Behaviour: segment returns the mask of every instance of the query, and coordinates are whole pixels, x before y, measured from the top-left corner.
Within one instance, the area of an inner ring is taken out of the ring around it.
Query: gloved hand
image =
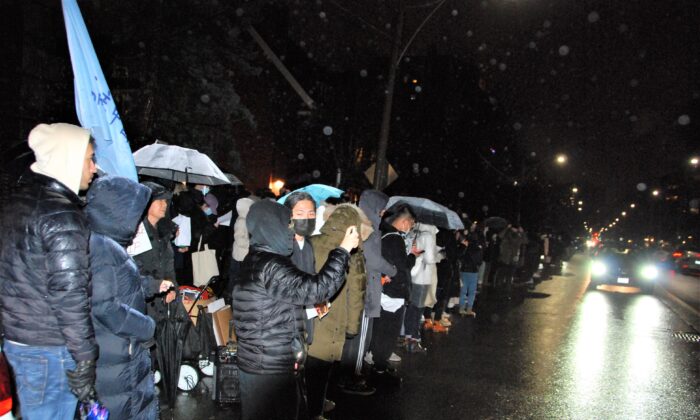
[[[74,393],[80,402],[88,402],[96,398],[95,391],[96,369],[96,362],[93,360],[87,360],[78,362],[75,370],[70,371],[66,371],[66,373],[70,390]]]

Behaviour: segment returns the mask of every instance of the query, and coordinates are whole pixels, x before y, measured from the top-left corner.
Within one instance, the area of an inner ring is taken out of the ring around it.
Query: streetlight
[[[578,193],[579,189],[577,187],[573,187],[571,191],[574,193]]]
[[[652,195],[655,197],[658,197],[660,195],[660,191],[657,189],[656,189],[652,191]]]
[[[690,160],[690,164],[694,166],[698,166],[699,163],[700,165],[700,158],[693,156]]]
[[[583,205],[583,201],[578,201],[578,205],[580,206]]]
[[[634,204],[633,202],[631,205],[630,203],[630,208],[634,209],[636,206],[635,202]]]
[[[627,212],[626,211],[622,211],[621,214],[623,217],[627,215]]]
[[[567,163],[568,159],[568,157],[564,154],[560,154],[556,156],[556,163],[560,165],[563,165]]]

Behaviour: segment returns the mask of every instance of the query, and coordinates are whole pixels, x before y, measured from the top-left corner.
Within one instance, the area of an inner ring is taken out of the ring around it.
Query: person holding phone
[[[299,378],[304,367],[306,355],[303,312],[298,309],[305,305],[311,305],[330,299],[343,285],[350,258],[350,252],[359,245],[358,227],[352,226],[347,229],[339,246],[330,251],[326,262],[315,276],[298,269],[289,258],[293,250],[294,233],[290,209],[277,203],[266,200],[252,204],[246,222],[250,238],[250,251],[242,263],[241,273],[233,287],[232,304],[235,331],[238,339],[238,361],[240,373],[242,419],[297,419],[302,388]]]

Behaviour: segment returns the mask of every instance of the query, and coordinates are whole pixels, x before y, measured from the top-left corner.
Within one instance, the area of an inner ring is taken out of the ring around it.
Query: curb
[[[657,285],[656,290],[659,296],[664,303],[684,321],[695,330],[696,333],[700,333],[700,311],[698,310],[670,292],[661,285]]]

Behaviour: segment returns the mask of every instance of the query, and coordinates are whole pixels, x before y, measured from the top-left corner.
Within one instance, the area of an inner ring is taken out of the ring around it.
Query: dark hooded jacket
[[[416,257],[412,254],[406,254],[406,245],[403,235],[395,228],[390,224],[383,221],[381,226],[382,232],[381,249],[383,257],[390,263],[396,267],[396,275],[391,278],[391,281],[383,286],[383,293],[392,298],[400,298],[408,300],[410,295],[411,281],[411,276],[410,272],[415,262]]]
[[[156,291],[157,283],[150,277],[141,277],[136,262],[126,253],[126,247],[132,240],[150,195],[149,189],[133,181],[119,177],[99,178],[88,192],[87,216],[92,235],[90,239],[90,258],[93,290],[92,307],[92,317],[99,349],[96,390],[100,400],[110,411],[110,419],[157,419],[157,402],[154,397],[154,388],[149,351],[142,344],[152,339],[154,334],[155,322],[145,314],[146,307],[145,298]]]
[[[5,339],[24,344],[36,346],[66,346],[75,361],[96,360],[98,351],[90,318],[89,295],[90,286],[89,277],[88,242],[90,233],[82,210],[83,202],[73,191],[58,180],[29,171],[20,178],[18,191],[9,198],[14,207],[2,214],[2,246],[0,250],[0,299],[2,310]]]
[[[372,233],[363,244],[364,255],[366,263],[367,277],[367,283],[365,297],[365,306],[366,316],[372,318],[379,318],[381,310],[381,295],[382,291],[381,278],[382,274],[392,277],[396,275],[397,270],[395,266],[387,261],[382,255],[382,244],[380,226],[381,220],[380,213],[385,207],[390,197],[378,190],[366,190],[361,194],[359,206],[370,220],[374,229]]]
[[[246,222],[251,237],[250,251],[243,261],[240,276],[234,287],[232,298],[235,331],[238,339],[238,355],[239,367],[247,373],[262,374],[293,373],[295,366],[293,346],[304,346],[304,321],[300,307],[326,301],[342,287],[351,254],[339,247],[331,251],[326,262],[317,275],[310,275],[296,268],[289,258],[292,252],[293,233],[289,227],[291,212],[285,206],[266,200],[256,203],[251,206]]]

